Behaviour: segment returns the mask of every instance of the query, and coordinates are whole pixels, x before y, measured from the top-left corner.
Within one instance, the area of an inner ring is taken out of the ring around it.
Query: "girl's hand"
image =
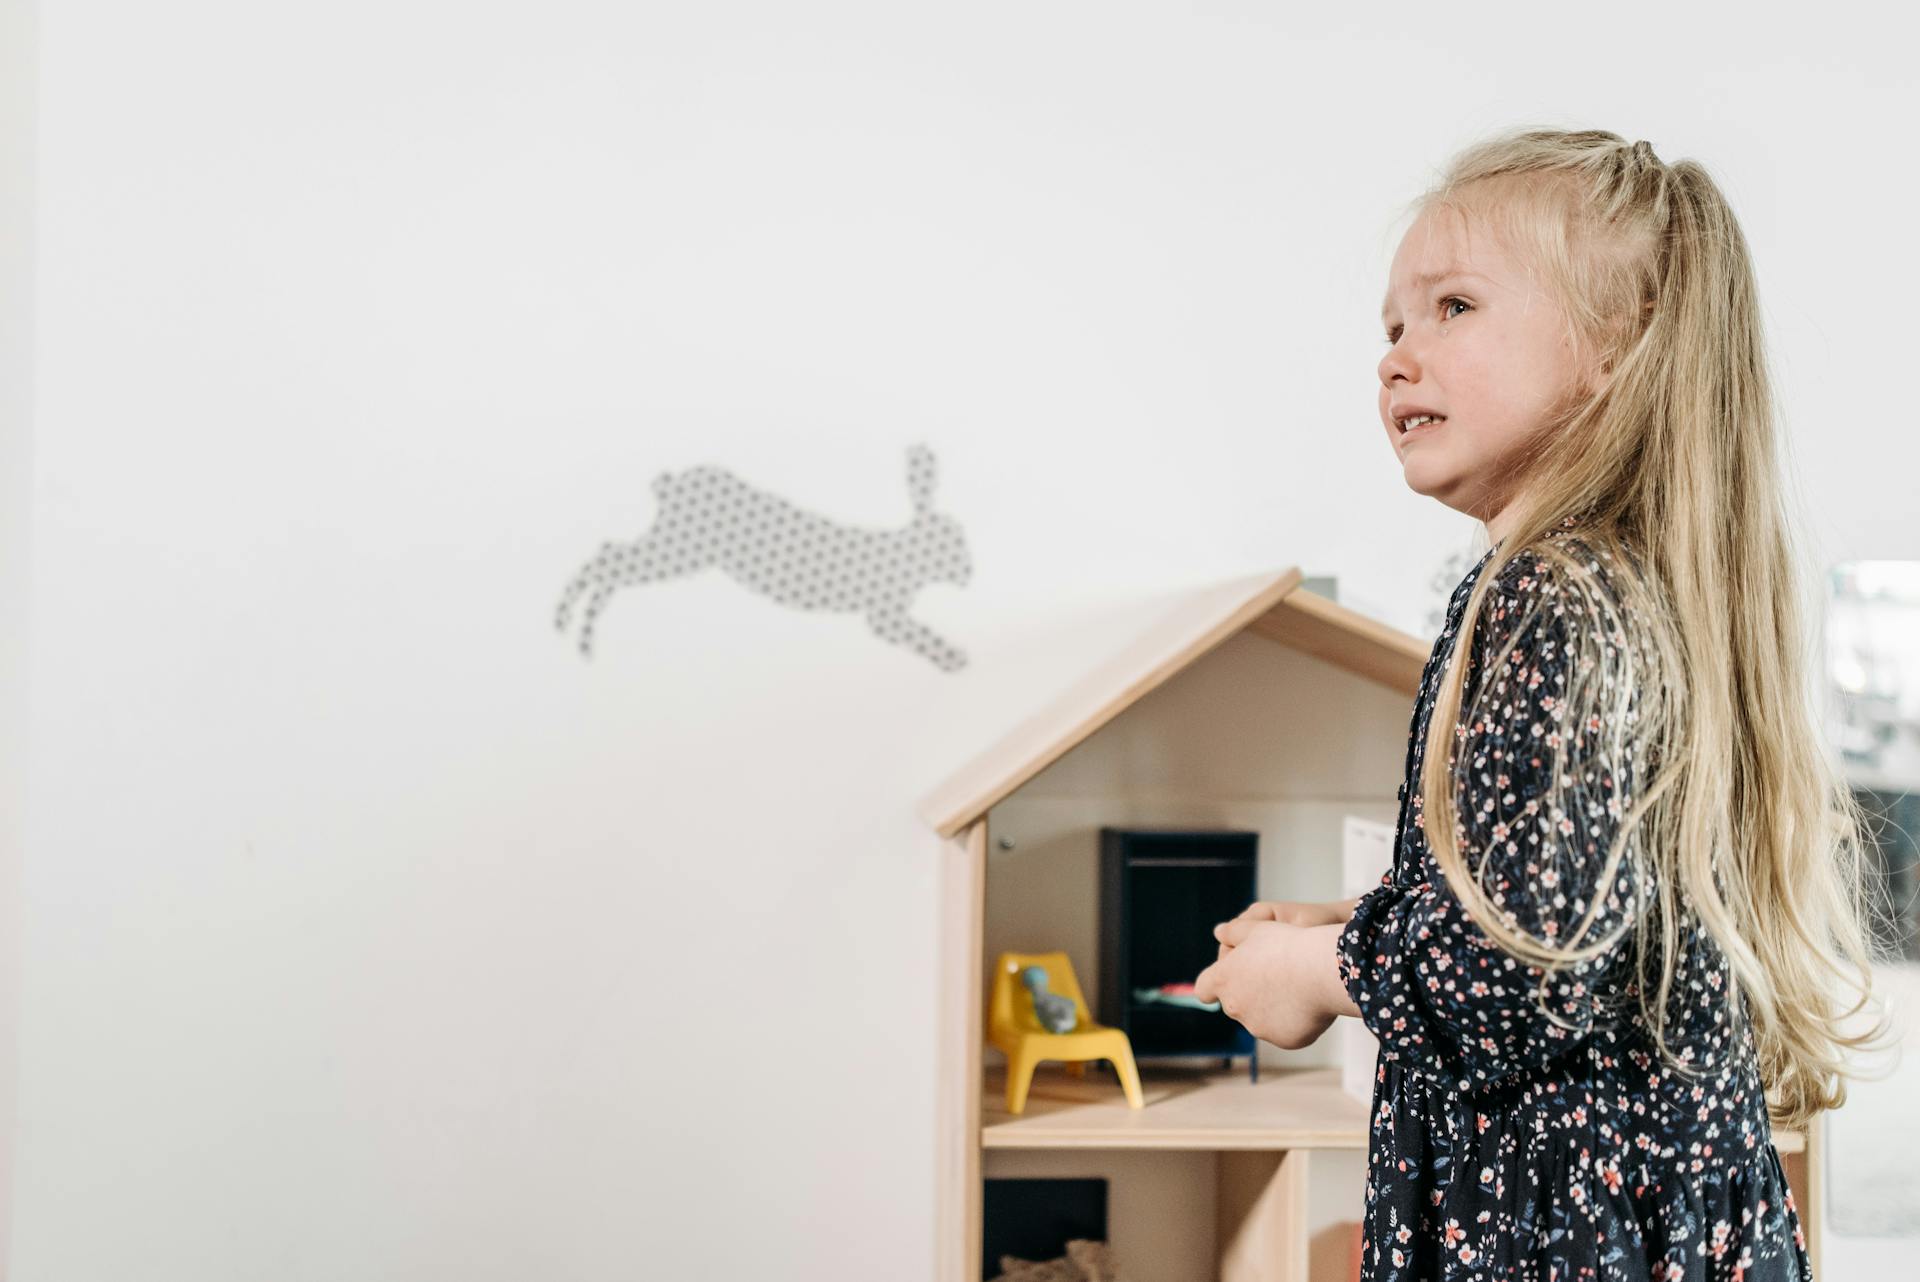
[[[1350,919],[1357,900],[1350,899],[1342,901],[1322,902],[1288,901],[1262,901],[1251,904],[1232,920],[1271,921],[1306,927],[1337,923],[1345,924]]]
[[[1223,1011],[1260,1039],[1286,1049],[1300,1049],[1315,1042],[1350,1002],[1342,991],[1339,1005],[1334,1005],[1330,986],[1339,983],[1335,950],[1339,931],[1335,922],[1308,928],[1281,922],[1237,918],[1218,929],[1224,955],[1196,978],[1194,996],[1202,1001],[1218,1001]]]
[[[1290,901],[1262,901],[1251,904],[1234,918],[1215,927],[1214,936],[1220,942],[1216,959],[1224,959],[1233,948],[1225,933],[1230,926],[1262,921],[1271,921],[1303,927],[1337,924],[1343,926],[1350,921],[1359,899],[1354,898],[1340,901],[1324,902]]]

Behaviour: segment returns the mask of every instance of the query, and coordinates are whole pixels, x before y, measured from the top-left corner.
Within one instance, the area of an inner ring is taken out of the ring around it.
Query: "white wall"
[[[41,0],[30,601],[12,569],[0,581],[12,642],[29,616],[33,649],[11,1272],[16,1281],[921,1277],[931,1241],[933,866],[912,802],[1174,587],[1277,564],[1340,576],[1342,600],[1415,630],[1433,602],[1429,577],[1472,527],[1405,489],[1374,415],[1377,309],[1401,205],[1455,146],[1516,121],[1603,126],[1706,161],[1729,189],[1754,247],[1813,531],[1826,559],[1920,556],[1913,504],[1917,436],[1891,418],[1910,364],[1912,17],[1721,15],[1663,6],[1325,9],[1113,3],[862,5]],[[716,574],[615,596],[588,664],[550,626],[556,593],[585,554],[646,526],[657,471],[717,463],[839,521],[877,527],[906,519],[905,445],[937,450],[938,500],[969,532],[973,582],[926,591],[914,612],[971,655],[957,674],[876,640],[852,617],[778,608]],[[7,493],[28,485],[19,355],[3,370]],[[17,253],[4,269],[6,350],[20,337]],[[4,112],[9,178],[35,124]],[[9,788],[21,788],[18,730],[0,745]]]
[[[24,851],[28,761],[27,707],[29,685],[33,354],[32,350],[35,54],[33,5],[22,0],[0,0],[0,1274],[8,1251],[13,1165],[13,1108],[17,1044],[15,1025],[20,916],[20,877]]]

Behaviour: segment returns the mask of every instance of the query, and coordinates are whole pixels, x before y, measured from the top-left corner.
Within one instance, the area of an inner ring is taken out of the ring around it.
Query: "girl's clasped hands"
[[[1313,1044],[1339,1014],[1356,1012],[1338,973],[1337,941],[1352,912],[1356,900],[1325,903],[1266,901],[1253,904],[1236,917],[1215,927],[1218,958],[1196,978],[1194,996],[1203,1001],[1219,1001],[1222,1011],[1248,1029],[1255,1037],[1285,1049],[1298,1049]]]

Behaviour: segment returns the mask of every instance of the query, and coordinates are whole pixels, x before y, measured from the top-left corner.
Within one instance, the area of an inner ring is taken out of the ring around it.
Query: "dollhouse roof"
[[[1232,636],[1248,629],[1274,643],[1314,656],[1412,698],[1432,645],[1301,587],[1302,572],[1296,567],[1218,582],[1187,595],[1125,646],[956,772],[920,802],[918,813],[945,838],[955,835],[1130,706]]]

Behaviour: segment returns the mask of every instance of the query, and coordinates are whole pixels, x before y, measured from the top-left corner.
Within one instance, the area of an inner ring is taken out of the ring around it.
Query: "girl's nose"
[[[1383,387],[1391,388],[1396,375],[1411,380],[1417,377],[1417,365],[1411,347],[1412,340],[1404,336],[1385,353],[1378,365],[1377,372]]]

